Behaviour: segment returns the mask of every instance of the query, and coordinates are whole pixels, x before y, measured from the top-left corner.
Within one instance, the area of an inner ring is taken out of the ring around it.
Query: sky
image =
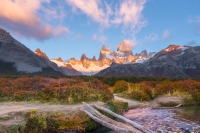
[[[84,52],[90,59],[95,55],[98,59],[101,47],[104,45],[112,51],[116,51],[119,44],[124,40],[131,46],[134,54],[139,53],[143,50],[147,50],[149,52],[157,52],[171,44],[195,46],[200,46],[200,0],[0,0],[0,27],[6,30],[15,38],[31,50],[34,51],[38,48],[45,52],[50,59],[61,57],[64,61],[73,57],[79,59]]]

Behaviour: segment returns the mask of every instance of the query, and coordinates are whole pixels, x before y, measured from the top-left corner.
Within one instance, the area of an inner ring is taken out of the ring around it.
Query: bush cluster
[[[128,90],[122,93],[121,96],[126,97],[130,99],[132,99],[140,101],[147,101],[151,100],[153,94],[152,93],[152,89],[149,87],[143,84],[130,84]]]
[[[107,85],[102,84],[99,80],[93,80],[89,82],[83,82],[82,80],[75,78],[76,79],[63,78],[55,79],[51,78],[37,77],[21,77],[19,78],[10,79],[6,78],[0,78],[0,101],[31,101],[48,102],[75,103],[85,101],[85,102],[90,101],[106,101],[110,100],[114,97],[113,96],[109,89]]]
[[[122,85],[121,83],[122,89],[117,89],[120,88],[120,85],[120,84],[116,84],[119,82],[119,80],[113,87],[113,92],[118,92],[122,94],[118,94],[123,97],[141,101],[148,101],[153,99],[158,96],[163,95],[179,96],[184,97],[185,104],[200,104],[200,82],[193,80],[189,79],[185,80],[178,80],[172,81],[165,79],[167,80],[159,81],[143,81],[139,83],[134,84],[132,83],[125,83],[128,84],[128,88],[124,89],[122,88],[126,85]],[[121,90],[119,91],[115,91],[115,89],[117,90]]]
[[[117,81],[113,87],[113,92],[116,93],[120,93],[125,91],[128,90],[128,83],[127,82],[123,80],[118,80],[120,81]]]

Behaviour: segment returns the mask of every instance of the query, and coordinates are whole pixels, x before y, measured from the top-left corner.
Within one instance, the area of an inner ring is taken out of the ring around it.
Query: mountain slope
[[[192,47],[184,46],[172,45],[168,45],[170,46],[166,48],[157,53],[156,55],[145,62],[139,65],[137,64],[117,65],[113,65],[112,64],[110,68],[105,69],[97,74],[95,75],[100,76],[133,76],[140,77],[145,76],[163,78],[200,78],[200,46]]]
[[[0,75],[4,74],[29,74],[27,73],[36,74],[55,75],[62,75],[61,72],[62,72],[58,66],[54,63],[50,61],[46,55],[47,54],[42,53],[41,55],[38,55],[33,52],[25,46],[16,40],[7,32],[3,29],[0,28],[0,59],[1,63],[0,70]],[[36,51],[39,52],[41,51]]]

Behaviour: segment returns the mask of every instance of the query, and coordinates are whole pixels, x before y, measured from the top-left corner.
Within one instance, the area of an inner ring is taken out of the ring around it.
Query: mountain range
[[[106,76],[127,76],[146,77],[169,78],[200,78],[200,46],[190,47],[192,46],[181,46],[173,44],[162,50],[157,53],[153,52],[149,53],[145,50],[138,54],[133,54],[132,50],[126,41],[122,41],[118,46],[117,50],[112,52],[103,45],[100,51],[98,60],[95,56],[91,59],[86,56],[86,54],[82,54],[80,60],[73,58],[67,61],[64,61],[60,58],[53,59],[49,59],[47,55],[38,48],[34,52],[21,43],[16,40],[7,32],[3,29],[0,28],[0,75],[16,75],[20,74],[27,75],[25,74],[46,75],[71,75],[75,76],[84,74],[85,75]]]
[[[168,47],[162,50],[156,54],[151,58],[145,62],[143,63],[128,64],[124,65],[120,64],[113,64],[108,68],[107,68],[96,74],[96,76],[126,76],[147,77],[168,78],[200,78],[200,46],[197,46],[193,47],[187,46],[169,45]]]
[[[117,51],[115,51],[111,52],[109,49],[104,46],[103,45],[100,51],[98,61],[95,56],[93,58],[89,59],[86,55],[87,54],[82,54],[80,60],[75,60],[77,59],[72,58],[65,63],[69,64],[75,69],[81,72],[86,75],[89,75],[97,73],[102,70],[109,67],[112,63],[121,64],[130,64],[140,62],[140,63],[145,61],[149,59],[155,55],[155,52],[151,52],[149,53],[145,50],[140,53],[141,54],[136,54],[134,55],[131,48],[126,41],[122,41],[118,46]]]

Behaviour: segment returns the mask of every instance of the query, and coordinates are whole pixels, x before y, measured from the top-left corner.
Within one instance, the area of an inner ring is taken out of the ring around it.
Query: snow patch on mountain
[[[36,67],[26,64],[28,63],[19,62],[15,62],[15,68],[16,68],[18,72],[25,72],[29,73],[40,72],[42,71],[42,67]]]
[[[98,73],[100,71],[109,67],[108,65],[104,65],[103,67],[95,66],[96,65],[91,66],[88,68],[86,68],[81,65],[71,65],[73,68],[80,72],[84,75],[92,75]]]
[[[54,59],[50,61],[52,61],[52,62],[56,63],[58,67],[65,67],[66,65],[66,63],[65,62],[61,62]]]
[[[170,45],[170,46],[163,50],[163,51],[168,52],[170,52],[176,50],[182,50],[183,51],[189,48],[188,46],[182,46],[174,45]]]

